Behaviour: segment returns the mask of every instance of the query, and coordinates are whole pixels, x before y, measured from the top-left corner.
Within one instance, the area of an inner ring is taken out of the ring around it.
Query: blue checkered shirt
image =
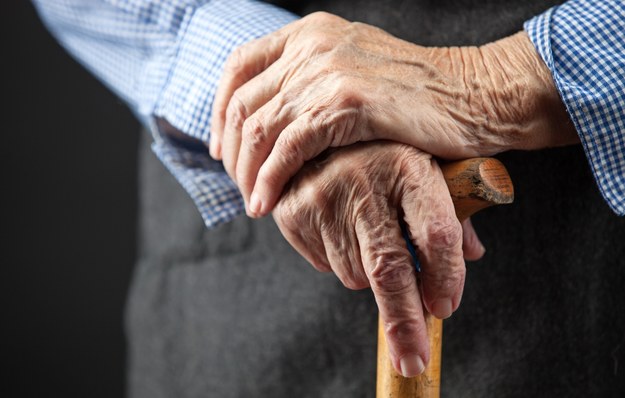
[[[625,0],[573,0],[553,8],[526,22],[524,27],[538,52],[550,70],[557,88],[579,135],[598,186],[608,204],[619,215],[625,215]]]
[[[129,104],[139,119],[151,129],[154,139],[153,150],[194,200],[207,226],[212,227],[231,220],[244,211],[242,199],[235,185],[225,173],[220,162],[212,160],[204,147],[184,145],[160,133],[154,120],[159,116],[189,136],[208,143],[212,102],[226,58],[235,47],[269,33],[298,18],[286,11],[265,3],[249,0],[34,0],[42,18],[61,43],[84,65]],[[625,214],[625,75],[624,70],[625,8],[622,0],[600,1],[572,0],[527,22],[525,28],[540,54],[552,72],[558,89],[579,133],[598,184],[609,205],[619,214]]]

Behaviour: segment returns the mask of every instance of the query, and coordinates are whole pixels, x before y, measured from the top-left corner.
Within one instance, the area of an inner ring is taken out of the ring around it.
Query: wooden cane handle
[[[513,186],[507,171],[501,162],[492,158],[475,158],[441,165],[442,170],[452,198],[458,219],[462,221],[481,209],[494,205],[511,203],[514,197]],[[438,398],[440,394],[440,381],[442,334],[442,321],[425,312],[425,317],[430,348],[430,360],[423,375],[412,378],[404,378],[395,371],[388,356],[388,349],[382,323],[379,323],[378,340],[377,398]]]

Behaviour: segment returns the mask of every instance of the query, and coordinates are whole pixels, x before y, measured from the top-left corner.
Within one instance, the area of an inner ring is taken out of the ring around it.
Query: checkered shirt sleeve
[[[245,210],[237,186],[228,177],[220,163],[210,158],[205,146],[191,147],[177,143],[160,134],[154,121],[154,117],[162,117],[179,130],[203,142],[208,143],[212,103],[226,58],[239,45],[272,32],[297,18],[286,11],[265,3],[249,0],[32,0],[49,29],[73,56],[127,103],[141,121],[150,128],[154,137],[153,149],[156,154],[192,197],[209,228],[231,220]]]
[[[556,86],[579,135],[600,191],[612,209],[619,215],[625,215],[625,0],[571,0],[526,22],[525,29],[537,50],[551,72]]]

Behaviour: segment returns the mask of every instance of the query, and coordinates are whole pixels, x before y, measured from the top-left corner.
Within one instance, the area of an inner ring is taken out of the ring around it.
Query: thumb
[[[485,249],[476,232],[471,222],[470,218],[468,218],[462,222],[463,238],[463,243],[462,248],[465,260],[474,261],[481,259],[485,252]]]

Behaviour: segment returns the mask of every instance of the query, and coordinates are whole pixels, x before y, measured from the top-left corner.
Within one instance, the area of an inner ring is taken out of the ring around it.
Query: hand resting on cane
[[[210,151],[214,158],[222,158],[227,172],[239,184],[249,216],[265,216],[274,206],[288,180],[304,165],[327,148],[345,146],[358,142],[386,139],[409,144],[437,156],[449,159],[492,154],[513,148],[529,149],[568,144],[577,140],[545,67],[523,33],[480,48],[426,48],[402,41],[374,27],[350,22],[328,14],[316,13],[236,50],[228,61],[214,102]],[[303,168],[278,204],[273,214],[287,240],[319,270],[334,271],[348,288],[373,287],[386,328],[391,358],[396,369],[407,376],[419,373],[429,356],[419,298],[433,315],[445,319],[458,307],[464,281],[463,238],[466,258],[478,259],[485,252],[468,221],[462,233],[442,177],[432,170],[413,172],[405,166],[415,159],[414,168],[426,161],[435,171],[438,167],[429,155],[405,145],[393,157],[391,149],[357,145],[363,154],[349,146]],[[404,216],[424,264],[420,297],[409,256],[399,230],[398,218]],[[401,289],[413,289],[406,295],[390,293],[380,287],[380,280],[399,284]],[[398,178],[413,189],[399,194],[393,188]],[[363,249],[374,252],[361,258]]]
[[[465,233],[456,217],[454,207],[441,171],[431,156],[407,145],[383,141],[351,145],[309,162],[291,181],[273,212],[277,224],[288,242],[320,272],[333,271],[346,287],[353,289],[372,288],[385,328],[391,361],[397,371],[408,377],[421,373],[429,359],[429,352],[423,308],[442,318],[448,317],[459,306],[465,279],[464,257],[475,259],[481,257],[483,249],[469,224],[465,224]],[[418,247],[422,269],[418,286],[414,265],[400,230],[399,219],[403,219],[408,226],[414,244]]]

